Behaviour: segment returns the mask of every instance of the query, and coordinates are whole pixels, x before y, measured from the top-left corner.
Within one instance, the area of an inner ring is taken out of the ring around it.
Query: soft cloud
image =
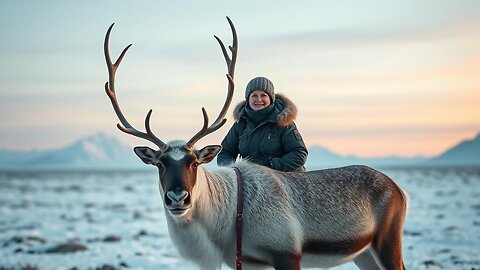
[[[235,23],[240,37],[240,50],[235,79],[236,89],[232,107],[243,98],[244,85],[254,76],[263,75],[272,79],[278,92],[284,93],[296,102],[300,111],[297,122],[308,145],[321,144],[339,152],[366,155],[402,154],[406,155],[438,153],[455,142],[470,137],[480,130],[479,108],[480,98],[480,38],[479,1],[446,1],[357,2],[306,1],[294,4],[289,1],[183,3],[156,1],[134,3],[113,1],[95,2],[22,1],[4,3],[0,12],[0,34],[5,42],[0,43],[0,147],[25,149],[57,146],[98,130],[108,130],[124,138],[115,127],[117,121],[103,88],[107,75],[102,48],[105,31],[112,21],[117,23],[112,34],[111,49],[112,57],[116,57],[126,44],[133,43],[117,74],[117,90],[120,103],[128,119],[141,129],[148,109],[153,109],[152,126],[165,141],[176,138],[189,139],[202,125],[201,107],[205,106],[211,118],[215,118],[224,100],[227,83],[225,62],[212,34],[218,35],[228,45],[232,40],[224,15],[229,15]],[[230,117],[226,127],[204,139],[202,143],[219,143],[232,123]]]

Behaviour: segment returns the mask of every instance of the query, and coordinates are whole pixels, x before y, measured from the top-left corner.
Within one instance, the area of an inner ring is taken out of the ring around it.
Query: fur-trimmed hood
[[[275,94],[275,99],[274,106],[280,110],[277,116],[277,124],[280,126],[287,126],[293,123],[297,115],[298,111],[296,105],[288,98],[281,94]],[[245,109],[247,102],[245,100],[237,104],[233,112],[233,116],[235,121],[237,122],[246,114]]]

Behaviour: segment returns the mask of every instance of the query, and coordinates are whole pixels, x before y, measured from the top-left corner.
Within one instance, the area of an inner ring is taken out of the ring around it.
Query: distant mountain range
[[[72,169],[79,170],[96,169],[100,170],[109,169],[127,169],[144,168],[143,164],[136,156],[133,152],[132,148],[122,143],[115,138],[101,133],[97,133],[80,139],[74,143],[58,149],[25,151],[0,150],[0,169],[44,170],[57,169],[68,170]]]
[[[474,139],[470,140],[466,140],[461,142],[454,147],[449,149],[439,156],[429,160],[429,164],[442,165],[476,165],[480,164],[480,132]]]
[[[369,158],[360,157],[352,155],[344,156],[337,154],[321,146],[315,146],[310,148],[309,149],[309,153],[306,165],[307,168],[316,168],[314,169],[337,167],[357,164],[368,165],[374,167],[382,167],[415,166],[427,163],[429,159],[422,156],[418,156],[411,158],[396,156]]]
[[[308,168],[323,168],[343,166],[355,164],[362,164],[374,167],[395,167],[418,166],[480,166],[480,132],[476,137],[470,140],[465,140],[457,144],[436,157],[428,158],[422,156],[418,156],[411,158],[393,156],[374,158],[365,158],[354,156],[342,156],[334,153],[323,147],[316,146],[309,148],[309,155],[306,166]]]
[[[119,170],[145,169],[147,168],[136,156],[130,146],[122,143],[115,138],[101,133],[95,134],[82,138],[70,145],[57,149],[25,151],[4,150],[0,149],[0,170],[106,170],[110,169]],[[374,158],[365,158],[354,156],[345,156],[339,155],[321,146],[316,146],[309,148],[309,155],[306,165],[307,169],[316,169],[343,166],[355,164],[363,164],[375,167],[427,166],[480,166],[480,132],[474,139],[463,141],[433,159],[420,156],[409,158],[394,156]]]

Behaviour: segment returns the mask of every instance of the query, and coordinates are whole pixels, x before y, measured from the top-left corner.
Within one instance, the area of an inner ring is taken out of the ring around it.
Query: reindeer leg
[[[369,248],[368,249],[354,259],[354,262],[357,267],[361,270],[385,270],[381,265],[377,255],[376,256],[375,251],[374,251]]]
[[[402,196],[396,196],[390,205],[391,209],[387,212],[390,214],[383,217],[383,230],[377,233],[372,246],[378,256],[379,259],[385,268],[390,270],[404,270],[405,268],[402,256],[402,228],[404,223],[406,212],[406,199]]]
[[[275,270],[301,270],[301,255],[285,254],[277,254],[273,259],[273,265]]]
[[[392,229],[385,237],[383,240],[383,243],[379,244],[375,249],[379,259],[386,269],[397,270],[404,270],[405,268],[402,258],[401,241],[402,234],[401,230],[396,229]]]
[[[377,250],[377,253],[382,263],[387,269],[398,270],[405,270],[404,263],[402,257],[402,245],[401,247],[402,232],[401,227],[398,226],[398,224],[402,224],[404,220],[397,220],[395,224],[388,233],[384,239],[384,242],[382,243],[381,250]]]

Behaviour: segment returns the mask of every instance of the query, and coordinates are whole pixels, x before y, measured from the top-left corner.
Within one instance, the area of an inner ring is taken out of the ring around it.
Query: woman
[[[251,80],[247,85],[245,95],[245,100],[238,104],[234,111],[234,116],[235,122],[222,142],[222,150],[219,154],[217,160],[218,165],[228,165],[236,161],[238,154],[242,158],[258,164],[282,171],[305,171],[304,166],[308,153],[302,138],[294,122],[298,110],[291,100],[282,95],[274,93],[274,87],[272,82],[268,79],[264,77],[258,77]]]

